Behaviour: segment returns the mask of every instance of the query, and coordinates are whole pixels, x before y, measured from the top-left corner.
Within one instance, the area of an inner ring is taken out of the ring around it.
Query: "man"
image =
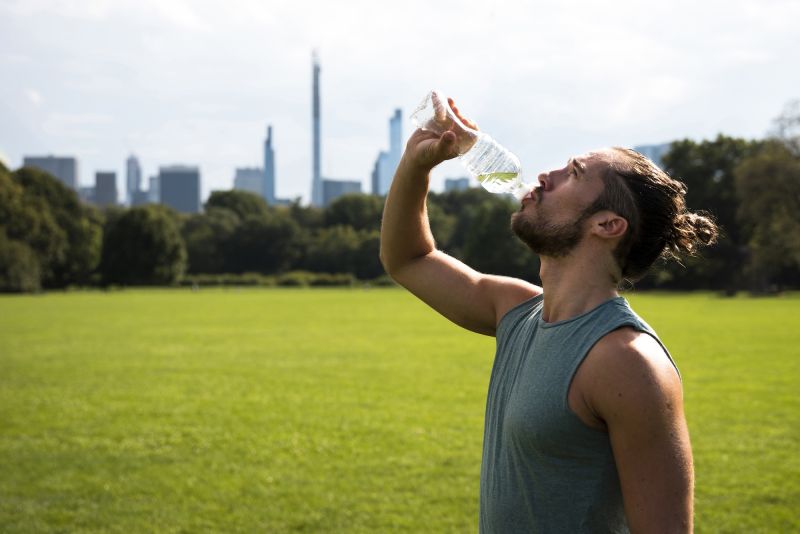
[[[389,275],[448,319],[469,330],[497,337],[497,350],[488,392],[480,489],[480,532],[688,532],[692,530],[693,466],[678,371],[655,332],[633,312],[616,290],[621,280],[641,278],[656,259],[680,253],[693,253],[697,245],[713,243],[717,229],[709,218],[685,211],[685,188],[636,152],[621,148],[604,149],[569,159],[565,167],[538,175],[539,185],[527,194],[512,217],[512,230],[540,257],[542,288],[521,280],[480,273],[436,249],[425,212],[430,169],[462,151],[470,136],[455,120],[441,136],[421,129],[411,135],[386,201],[381,236],[381,259]],[[463,124],[475,128],[451,102],[451,106]]]

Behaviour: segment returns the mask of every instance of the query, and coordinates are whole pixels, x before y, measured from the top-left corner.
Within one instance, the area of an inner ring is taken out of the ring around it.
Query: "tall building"
[[[470,180],[467,176],[462,178],[445,178],[445,192],[454,191],[461,191],[466,190],[470,188]]]
[[[76,191],[78,190],[78,164],[76,158],[72,157],[58,157],[50,155],[46,156],[25,156],[23,159],[23,166],[37,168],[50,174],[55,177],[65,185]]]
[[[272,126],[269,124],[267,131],[267,137],[264,143],[264,164],[263,175],[262,194],[269,205],[276,204],[275,189],[275,156],[272,144]]]
[[[160,190],[159,175],[149,177],[149,186],[147,194],[147,202],[152,203],[160,203]]]
[[[170,166],[160,167],[158,177],[160,202],[180,212],[187,213],[196,213],[200,211],[200,173],[198,168],[192,166],[174,165]]]
[[[634,147],[633,150],[637,151],[652,161],[661,168],[662,164],[662,158],[670,149],[672,143],[662,143],[664,144],[652,145],[642,145]]]
[[[312,108],[313,140],[312,146],[313,154],[312,184],[311,191],[311,204],[314,206],[323,206],[323,187],[321,174],[320,117],[320,93],[319,89],[320,67],[318,57],[316,51],[312,55],[313,65],[313,85]]]
[[[126,161],[126,193],[125,200],[128,205],[134,205],[135,194],[141,190],[141,167],[137,157],[131,154]]]
[[[371,190],[374,195],[385,195],[388,191],[391,182],[389,177],[391,173],[390,154],[384,151],[380,151],[374,165],[371,177],[372,188]]]
[[[131,207],[135,207],[145,205],[151,203],[150,198],[150,193],[151,192],[147,191],[140,190],[135,192],[131,200]]]
[[[402,112],[400,108],[396,108],[394,113],[389,122],[389,149],[390,165],[393,173],[395,172],[401,158],[403,149],[402,144]]]
[[[354,180],[341,180],[326,179],[322,180],[323,202],[322,206],[326,207],[337,198],[346,194],[361,193],[361,182]]]
[[[264,181],[264,172],[259,168],[236,168],[234,180],[234,189],[239,190],[248,191],[267,198],[263,191]]]
[[[402,114],[401,109],[397,108],[389,121],[389,151],[380,151],[373,168],[372,179],[372,193],[378,195],[387,195],[395,172],[399,163],[402,153]]]
[[[97,171],[95,175],[94,203],[100,206],[113,206],[117,204],[118,196],[116,177],[116,172],[107,172]]]
[[[81,200],[87,203],[95,203],[95,186],[79,186],[78,191],[78,195]]]

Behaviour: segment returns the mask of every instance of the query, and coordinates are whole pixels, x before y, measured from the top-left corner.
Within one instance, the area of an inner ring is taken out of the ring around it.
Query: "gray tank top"
[[[543,299],[541,295],[513,307],[500,321],[496,334],[497,350],[490,381],[487,401],[480,485],[480,532],[509,534],[518,532],[571,533],[628,532],[617,471],[608,434],[585,425],[568,406],[568,392],[573,376],[593,345],[605,335],[623,326],[628,326],[652,336],[663,346],[653,330],[633,312],[624,297],[614,298],[579,316],[556,323],[546,323],[541,318]]]

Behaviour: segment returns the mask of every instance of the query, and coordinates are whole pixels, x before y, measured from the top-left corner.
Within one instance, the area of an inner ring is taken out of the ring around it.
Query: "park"
[[[322,289],[199,288],[73,291],[0,298],[0,465],[0,522],[6,532],[56,531],[265,532],[472,532],[477,519],[483,412],[495,340],[459,329],[400,289],[359,287]],[[793,292],[772,298],[724,297],[714,293],[632,293],[624,295],[661,335],[681,370],[696,469],[695,523],[697,532],[791,532],[800,528],[796,511],[800,496],[800,400],[797,395],[800,296]]]

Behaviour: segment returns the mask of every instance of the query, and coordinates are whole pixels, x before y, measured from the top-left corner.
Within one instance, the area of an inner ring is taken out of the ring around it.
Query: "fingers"
[[[431,167],[435,166],[443,161],[456,157],[458,153],[455,133],[451,131],[446,131],[437,139],[430,144],[427,148],[427,153],[425,158]]]
[[[434,111],[434,118],[437,122],[441,122],[447,120],[447,110],[445,105],[440,98],[437,92],[431,92],[431,99]]]
[[[448,103],[455,114],[462,123],[469,128],[475,130],[479,129],[476,123],[469,119],[463,116],[452,98],[448,98]]]

